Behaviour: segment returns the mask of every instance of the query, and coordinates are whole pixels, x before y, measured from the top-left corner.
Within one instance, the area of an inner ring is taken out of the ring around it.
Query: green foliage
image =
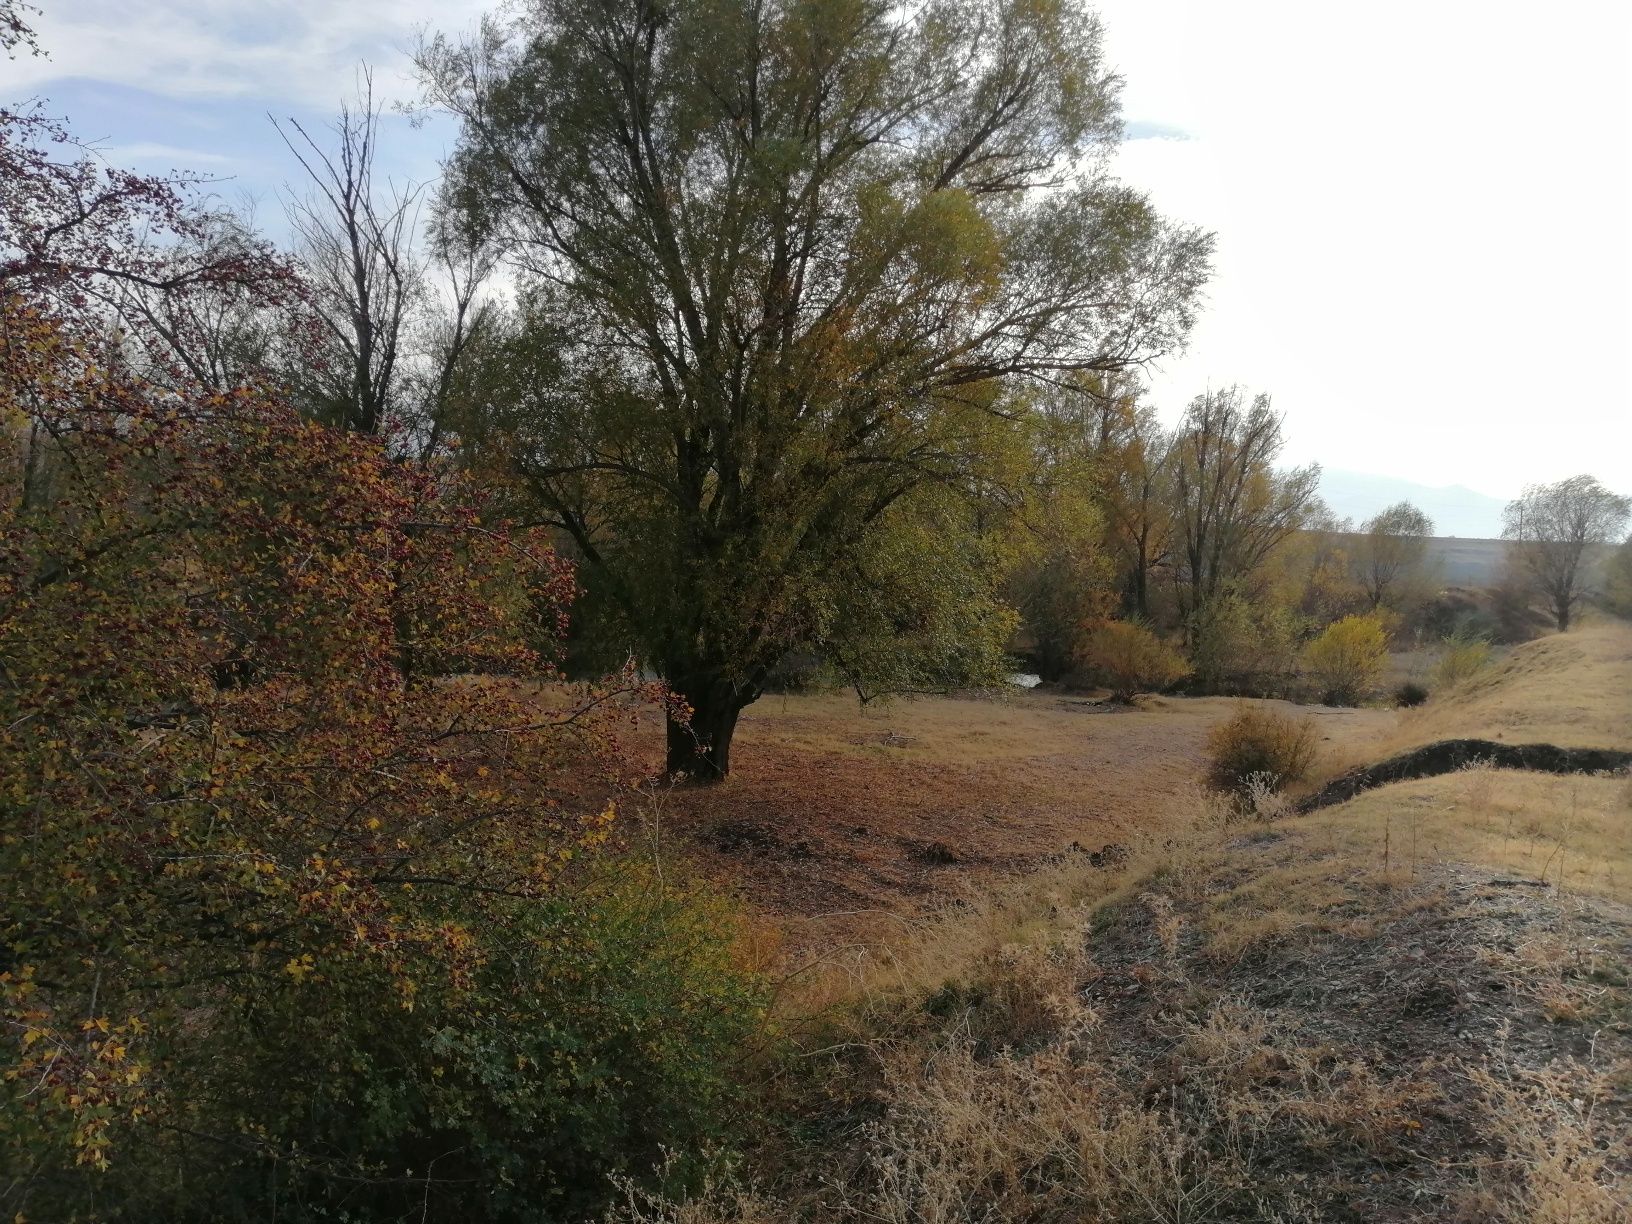
[[[1146,626],[1126,621],[1107,621],[1096,625],[1086,634],[1079,661],[1110,687],[1114,701],[1128,702],[1137,692],[1162,690],[1187,675],[1191,669],[1178,651],[1158,637]]]
[[[830,572],[808,590],[811,648],[864,702],[890,693],[935,692],[1000,684],[1007,670],[1006,647],[1014,632],[1015,614],[1001,601],[997,579],[1002,571],[999,539],[980,537],[972,530],[967,502],[941,489],[919,489],[892,508],[862,546],[840,558]]]
[[[1004,592],[1019,614],[1028,655],[1044,679],[1058,679],[1074,664],[1086,629],[1112,610],[1111,559],[1103,544],[1106,522],[1103,507],[1106,415],[1109,411],[1098,380],[1083,378],[1049,394],[1028,397],[1021,444],[1012,465],[1017,471],[1004,482],[1022,492],[1014,515],[991,517],[1004,526],[999,560],[1010,568]]]
[[[1240,796],[1247,794],[1251,785],[1260,784],[1275,792],[1304,777],[1313,763],[1318,741],[1318,732],[1312,719],[1291,717],[1263,707],[1242,704],[1230,719],[1214,728],[1209,738],[1208,783],[1216,789]]]
[[[1387,654],[1387,632],[1381,618],[1375,614],[1348,616],[1326,627],[1303,651],[1304,664],[1327,702],[1336,705],[1354,705],[1379,681]]]
[[[146,1075],[162,1077],[137,1117],[106,1111],[106,1169],[80,1164],[17,1094],[0,1094],[13,1124],[0,1131],[10,1167],[35,1167],[29,1215],[98,1202],[118,1205],[98,1219],[259,1220],[277,1203],[279,1220],[398,1219],[428,1210],[432,1218],[497,1221],[576,1218],[597,1212],[610,1193],[612,1173],[646,1183],[660,1167],[670,1189],[682,1186],[745,1134],[745,1057],[761,1038],[767,986],[740,952],[740,920],[716,893],[630,860],[609,857],[544,898],[503,901],[457,932],[463,962],[457,974],[420,962],[411,1008],[393,975],[327,957],[242,1001],[221,990],[193,992],[189,1032],[117,1023],[101,1038],[105,1048],[128,1047]]]
[[[1450,688],[1466,680],[1484,668],[1490,660],[1490,644],[1486,639],[1463,630],[1444,639],[1434,671],[1434,686],[1443,689]]]
[[[1209,263],[1209,237],[1167,224],[1144,197],[1105,176],[1103,156],[1119,138],[1115,79],[1100,56],[1098,23],[1079,2],[1011,0],[904,8],[875,0],[838,4],[528,0],[517,23],[490,23],[472,43],[433,40],[419,55],[429,93],[466,121],[445,190],[447,214],[462,232],[507,243],[530,271],[513,345],[464,425],[474,453],[512,476],[529,512],[569,536],[620,635],[691,705],[701,736],[671,735],[670,770],[708,777],[726,772],[731,728],[782,658],[819,640],[870,690],[968,669],[964,659],[934,655],[959,629],[948,605],[977,594],[954,565],[944,592],[914,576],[885,580],[876,562],[929,522],[962,537],[937,542],[938,558],[981,547],[992,525],[915,498],[927,489],[989,512],[1012,507],[1009,458],[1025,442],[1023,386],[1071,371],[1133,365],[1182,343]],[[897,620],[909,628],[892,652],[876,631]],[[859,615],[843,614],[858,575],[867,582]],[[977,610],[982,641],[998,614]],[[921,646],[933,653],[907,665],[899,657]]]
[[[1394,695],[1394,702],[1397,707],[1410,708],[1422,705],[1427,701],[1430,695],[1428,688],[1417,681],[1405,681],[1395,688]]]
[[[1198,687],[1204,692],[1267,695],[1283,693],[1290,685],[1296,663],[1299,620],[1291,610],[1268,601],[1253,601],[1229,591],[1195,610],[1187,622],[1191,642],[1190,657]]]

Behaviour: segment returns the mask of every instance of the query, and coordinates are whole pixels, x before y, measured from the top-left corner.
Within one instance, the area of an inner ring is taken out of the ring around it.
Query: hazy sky
[[[1376,0],[1368,5],[1214,0],[1102,0],[1109,58],[1124,77],[1129,136],[1119,168],[1171,215],[1218,232],[1218,272],[1190,350],[1152,374],[1154,400],[1171,416],[1204,387],[1236,381],[1270,393],[1287,418],[1290,459],[1511,496],[1523,483],[1590,471],[1619,491],[1632,492],[1632,5],[1616,0],[1557,0],[1547,5],[1439,0]],[[291,172],[266,112],[322,122],[350,87],[359,59],[375,64],[377,93],[411,98],[405,51],[419,25],[464,29],[488,5],[462,0],[37,0],[46,13],[35,23],[51,59],[0,64],[0,100],[43,95],[114,160],[146,170],[189,168],[221,176],[224,196],[258,198],[263,219],[280,212],[275,189]],[[446,122],[415,130],[394,120],[390,164],[398,174],[428,177],[453,136]]]

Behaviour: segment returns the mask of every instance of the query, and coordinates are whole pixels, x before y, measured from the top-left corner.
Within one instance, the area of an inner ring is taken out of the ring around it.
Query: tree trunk
[[[731,743],[740,712],[758,695],[750,691],[745,693],[728,682],[684,684],[671,682],[670,687],[693,709],[689,723],[668,718],[666,730],[666,774],[672,778],[683,776],[694,782],[720,781],[729,773]]]

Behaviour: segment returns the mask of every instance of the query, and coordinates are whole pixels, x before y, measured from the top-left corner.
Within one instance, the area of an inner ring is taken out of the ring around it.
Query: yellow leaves
[[[284,967],[284,973],[298,983],[304,983],[315,971],[315,963],[311,954],[307,953],[295,958],[291,958]]]

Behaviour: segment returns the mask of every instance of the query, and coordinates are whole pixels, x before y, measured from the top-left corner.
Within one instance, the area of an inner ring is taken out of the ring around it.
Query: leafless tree
[[[1357,550],[1357,575],[1373,610],[1386,603],[1406,579],[1421,565],[1434,525],[1427,515],[1409,502],[1403,501],[1387,507],[1362,525]]]
[[[362,71],[356,106],[345,105],[333,127],[334,147],[329,150],[293,117],[275,126],[308,178],[310,192],[290,202],[289,215],[299,259],[312,291],[312,304],[332,357],[312,371],[304,391],[319,415],[342,427],[371,435],[381,432],[396,395],[402,370],[404,332],[423,276],[413,246],[424,185],[410,184],[376,190],[375,171],[381,110],[373,95],[371,74]]]
[[[1590,475],[1579,475],[1548,485],[1531,485],[1505,508],[1503,538],[1508,541],[1509,562],[1547,605],[1560,632],[1568,631],[1575,608],[1587,592],[1590,552],[1620,536],[1632,515],[1632,498],[1614,494]]]
[[[1302,526],[1316,496],[1320,470],[1317,464],[1278,473],[1273,464],[1283,445],[1282,419],[1271,411],[1268,395],[1258,395],[1248,405],[1243,389],[1233,386],[1201,395],[1191,403],[1179,427],[1169,462],[1180,602],[1187,623],[1231,585],[1255,572],[1276,546]]]

